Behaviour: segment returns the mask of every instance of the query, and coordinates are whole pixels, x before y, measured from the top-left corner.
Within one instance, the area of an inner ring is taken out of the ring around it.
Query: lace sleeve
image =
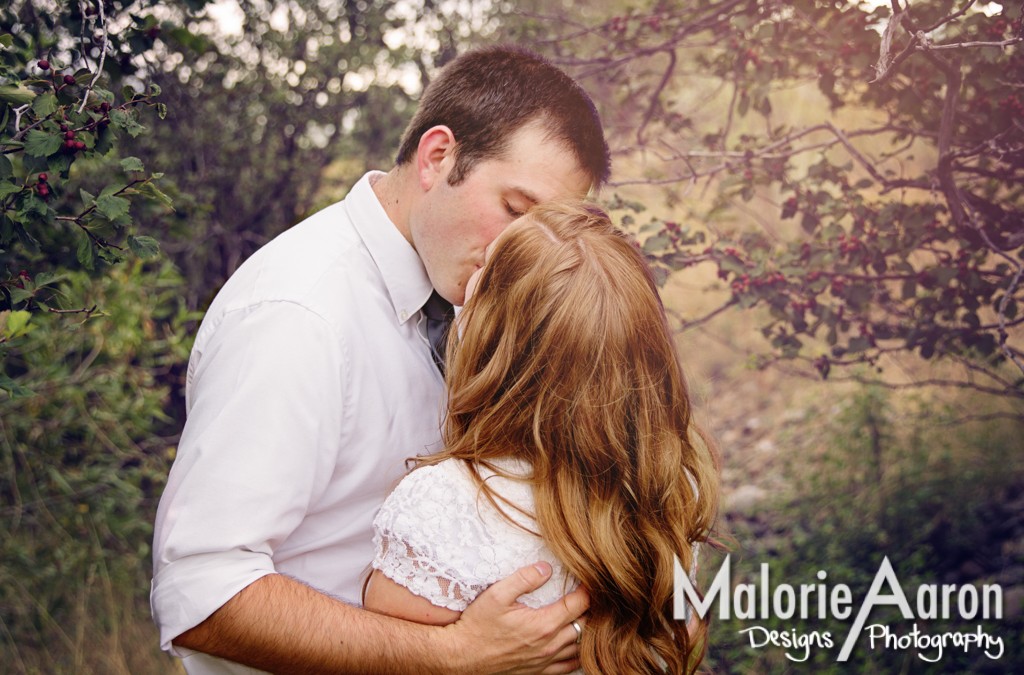
[[[374,521],[375,558],[372,564],[390,579],[437,606],[462,612],[475,597],[494,581],[498,570],[479,556],[481,549],[473,543],[484,544],[487,537],[475,512],[475,487],[444,464],[419,468],[406,476],[385,502]]]
[[[521,567],[539,561],[545,561],[552,565],[552,577],[540,588],[519,598],[524,605],[537,608],[555,601],[579,585],[535,532],[536,524],[530,517],[507,511],[523,528],[513,524],[484,498],[478,499],[478,486],[460,461],[448,460],[435,465],[420,468],[407,475],[385,502],[375,520],[375,555],[373,567],[383,572],[388,578],[440,607],[461,611],[491,584],[512,574]],[[528,513],[533,511],[532,489],[526,483],[490,476],[489,483],[501,495]]]

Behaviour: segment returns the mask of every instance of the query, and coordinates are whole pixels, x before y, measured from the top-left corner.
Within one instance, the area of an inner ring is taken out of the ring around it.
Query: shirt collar
[[[365,174],[351,190],[345,200],[345,204],[355,228],[379,270],[389,294],[399,323],[403,324],[418,313],[429,297],[433,289],[423,263],[416,252],[389,217],[372,189],[371,179],[384,173],[371,171]]]

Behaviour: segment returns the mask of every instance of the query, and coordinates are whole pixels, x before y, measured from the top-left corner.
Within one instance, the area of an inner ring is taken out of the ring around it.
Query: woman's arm
[[[461,612],[436,606],[425,598],[414,594],[403,586],[391,580],[380,571],[375,569],[371,575],[365,595],[364,607],[375,612],[423,624],[444,626],[453,623],[459,619]]]

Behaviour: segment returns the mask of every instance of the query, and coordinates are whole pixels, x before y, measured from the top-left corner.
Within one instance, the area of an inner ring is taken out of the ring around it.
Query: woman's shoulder
[[[503,458],[495,460],[489,460],[487,464],[478,464],[471,468],[464,460],[449,458],[434,464],[424,465],[416,468],[406,475],[392,494],[403,493],[420,497],[443,490],[454,490],[446,496],[450,498],[476,497],[479,492],[479,484],[473,475],[474,468],[481,479],[486,482],[490,489],[505,498],[518,500],[532,494],[529,482],[530,468],[528,463],[514,458]]]

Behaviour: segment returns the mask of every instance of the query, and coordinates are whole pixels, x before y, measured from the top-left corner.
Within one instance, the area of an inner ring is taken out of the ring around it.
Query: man
[[[372,557],[372,519],[410,455],[438,449],[444,383],[428,341],[427,304],[433,289],[449,303],[462,304],[468,277],[483,264],[485,247],[517,216],[539,201],[585,194],[608,178],[609,154],[592,101],[568,76],[535,55],[510,47],[472,51],[449,64],[425,91],[390,172],[366,174],[343,201],[321,211],[272,241],[243,265],[218,294],[199,329],[189,365],[186,397],[188,418],[156,520],[152,604],[163,647],[181,656],[190,673],[254,672],[241,664],[277,672],[568,672],[576,667],[577,618],[586,610],[586,595],[578,592],[547,608],[528,610],[515,599],[546,582],[549,566],[527,567],[483,593],[454,624],[441,628],[408,623],[359,609],[361,577]]]

